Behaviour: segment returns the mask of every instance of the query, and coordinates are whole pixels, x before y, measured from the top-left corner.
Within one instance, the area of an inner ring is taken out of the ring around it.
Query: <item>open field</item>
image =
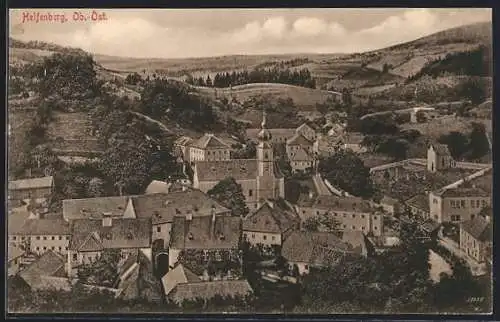
[[[487,132],[492,132],[492,124],[491,120],[484,119],[480,118],[470,118],[456,117],[451,115],[447,115],[442,117],[436,118],[424,123],[408,123],[401,125],[402,129],[407,130],[411,129],[418,130],[422,134],[435,139],[439,138],[442,135],[454,131],[465,133],[469,132],[471,128],[471,124],[475,122],[484,124]]]

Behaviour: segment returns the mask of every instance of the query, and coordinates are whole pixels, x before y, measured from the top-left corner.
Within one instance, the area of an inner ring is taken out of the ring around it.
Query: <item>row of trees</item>
[[[284,69],[276,66],[272,68],[259,68],[249,71],[245,70],[240,72],[233,71],[232,73],[227,72],[215,74],[213,79],[208,75],[206,79],[201,77],[197,78],[193,78],[193,76],[189,75],[186,80],[187,83],[192,85],[222,88],[233,86],[255,83],[276,83],[287,84],[312,88],[316,88],[316,83],[310,72],[307,68],[292,71],[289,69]]]

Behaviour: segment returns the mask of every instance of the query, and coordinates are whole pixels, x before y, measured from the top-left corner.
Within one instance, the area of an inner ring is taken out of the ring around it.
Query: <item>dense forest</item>
[[[245,70],[240,72],[233,71],[232,73],[217,73],[212,80],[209,74],[206,79],[201,77],[197,78],[193,78],[190,74],[185,81],[190,85],[223,88],[233,86],[255,83],[277,83],[293,85],[311,88],[316,88],[316,82],[312,77],[310,71],[306,68],[292,71],[287,68],[285,69],[280,66],[275,66],[271,68],[257,68],[250,71]]]

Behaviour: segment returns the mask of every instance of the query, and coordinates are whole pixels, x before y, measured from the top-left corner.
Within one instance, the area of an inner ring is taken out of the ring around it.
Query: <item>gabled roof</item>
[[[299,133],[297,133],[291,138],[287,140],[287,145],[306,145],[308,146],[313,145],[313,142],[307,139],[303,134]]]
[[[189,144],[193,141],[192,138],[191,138],[187,136],[181,136],[181,137],[176,140],[175,140],[174,144],[177,145],[185,146]]]
[[[97,219],[102,218],[104,213],[108,213],[114,217],[118,217],[122,216],[126,208],[128,202],[129,196],[115,196],[111,197],[88,198],[82,199],[71,199],[63,200],[63,215],[66,220],[83,219]]]
[[[49,188],[53,186],[53,178],[52,176],[49,176],[45,177],[27,179],[24,179],[12,181],[9,182],[8,187],[9,190],[17,190],[30,189]]]
[[[199,282],[178,284],[170,293],[168,297],[176,303],[181,303],[185,300],[201,298],[202,299],[210,299],[216,296],[220,296],[224,298],[249,295],[254,292],[247,280],[224,280],[220,281],[213,281],[207,282],[203,281]]]
[[[283,233],[287,231],[300,221],[299,220],[296,215],[289,211],[280,207],[276,201],[272,206],[266,202],[256,211],[247,215],[243,221],[243,230],[248,231],[279,233]]]
[[[69,246],[70,250],[87,251],[98,251],[104,249],[148,248],[151,244],[151,219],[143,218],[139,219],[131,218],[118,218],[112,220],[111,227],[103,226],[102,220],[82,219],[73,220],[71,234],[71,238]]]
[[[192,147],[203,149],[210,148],[230,148],[230,146],[225,142],[221,139],[212,134],[206,134],[197,140],[192,143],[191,144]]]
[[[423,211],[428,212],[430,211],[429,202],[429,197],[423,194],[418,194],[414,196],[405,201],[405,204],[411,207],[414,207]]]
[[[298,127],[297,127],[296,131],[298,132],[304,129],[309,129],[313,131],[317,130],[312,126],[314,125],[307,123],[309,122],[305,122],[303,123]]]
[[[9,230],[9,234],[26,235],[70,235],[70,225],[66,221],[62,219],[26,219],[23,224],[15,229]]]
[[[161,279],[163,286],[165,294],[168,296],[171,291],[179,284],[188,283],[192,283],[201,281],[199,277],[180,263],[172,269],[167,272]]]
[[[436,195],[443,197],[455,198],[466,197],[488,197],[492,196],[489,193],[484,190],[480,188],[476,188],[458,187],[459,188],[446,189],[435,192]]]
[[[491,222],[482,216],[477,216],[470,220],[466,221],[461,224],[461,228],[473,236],[476,240],[484,242],[487,241],[492,241],[493,231],[493,227]]]
[[[449,150],[447,145],[444,144],[434,143],[430,145],[430,149],[431,147],[435,152],[438,155],[447,156],[451,156],[451,154]]]
[[[225,208],[216,201],[198,189],[186,189],[188,190],[172,192],[167,194],[161,193],[133,197],[132,202],[137,218],[151,218],[153,224],[172,222],[175,215],[185,215],[190,212],[193,217],[206,216],[212,215],[212,210],[216,215],[230,213],[229,209]]]
[[[290,156],[289,154],[290,161],[312,161],[313,159],[313,158],[308,152],[303,149],[305,148],[300,147],[297,151],[293,151]]]
[[[171,248],[178,249],[233,249],[238,247],[241,229],[240,225],[241,221],[239,217],[223,216],[215,216],[215,223],[212,216],[194,217],[188,221],[185,216],[176,216],[174,218],[171,230]]]
[[[345,255],[352,254],[363,254],[364,245],[364,238],[362,242],[356,235],[346,235],[346,242],[343,241],[333,233],[321,232],[313,232],[295,231],[283,243],[282,250],[282,254],[284,258],[291,262],[298,262],[307,263],[315,265],[326,265],[333,264]],[[356,243],[353,245],[347,242],[352,240]]]
[[[357,197],[341,197],[333,195],[318,195],[314,201],[312,207],[320,209],[335,211],[360,212],[367,213],[371,211],[370,203],[367,201]]]
[[[60,273],[64,270],[65,258],[61,255],[49,250],[34,262],[27,267],[19,273],[20,277],[23,278],[30,287],[36,288],[36,285],[42,283],[41,276],[54,276],[61,275]]]
[[[256,179],[257,175],[258,165],[256,159],[232,159],[234,160],[220,161],[200,161],[195,163],[196,171],[199,181],[220,181],[228,177],[232,177],[236,180],[247,180]]]

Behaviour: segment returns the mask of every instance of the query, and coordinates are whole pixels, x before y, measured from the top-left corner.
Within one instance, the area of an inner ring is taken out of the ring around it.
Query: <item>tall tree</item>
[[[245,197],[243,193],[241,185],[236,182],[233,177],[229,177],[224,179],[218,183],[211,189],[206,193],[211,197],[218,201],[222,205],[231,210],[234,216],[245,216],[250,212],[245,202]]]

